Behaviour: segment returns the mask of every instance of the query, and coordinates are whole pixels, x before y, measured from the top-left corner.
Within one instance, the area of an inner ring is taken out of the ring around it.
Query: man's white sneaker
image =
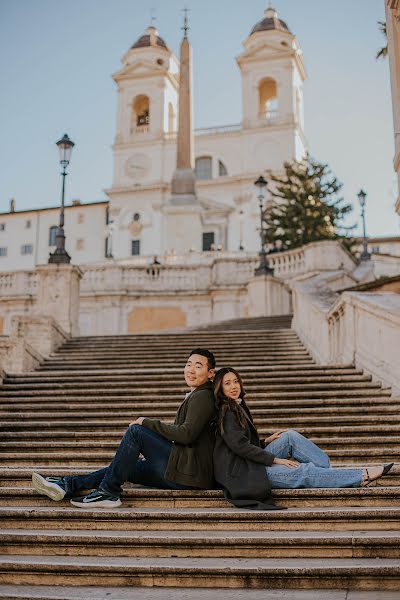
[[[32,483],[33,487],[39,494],[44,495],[48,497],[54,501],[60,501],[64,498],[66,494],[65,483],[63,478],[53,477],[48,477],[46,478],[41,475],[37,473],[32,473]]]

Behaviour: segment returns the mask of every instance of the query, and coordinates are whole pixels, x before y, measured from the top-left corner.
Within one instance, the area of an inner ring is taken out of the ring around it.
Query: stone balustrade
[[[320,364],[353,364],[358,367],[364,369],[378,379],[393,387],[395,393],[400,393],[400,294],[385,292],[362,293],[358,292],[345,292],[340,294],[329,289],[329,274],[324,273],[291,283],[294,316],[292,326],[315,360]]]
[[[373,266],[373,271],[375,278],[379,278],[385,276],[390,277],[400,275],[400,256],[395,256],[387,254],[380,254],[376,253],[371,255],[371,262]]]

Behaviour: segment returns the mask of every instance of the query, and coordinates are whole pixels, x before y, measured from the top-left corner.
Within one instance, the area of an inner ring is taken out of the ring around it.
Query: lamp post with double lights
[[[71,259],[65,248],[64,219],[65,180],[67,174],[66,170],[70,161],[72,150],[75,144],[70,139],[67,134],[64,134],[63,138],[56,143],[59,149],[60,157],[60,163],[63,169],[61,173],[62,179],[62,186],[61,201],[59,225],[57,230],[56,239],[56,247],[53,253],[50,254],[48,262],[55,264],[69,264]]]
[[[366,261],[370,260],[370,255],[368,251],[368,242],[366,234],[365,214],[365,210],[366,200],[367,194],[361,189],[358,194],[357,194],[361,209],[361,214],[363,225],[363,250],[360,257],[360,261]]]
[[[268,261],[265,249],[264,236],[264,227],[263,223],[264,203],[265,193],[267,182],[261,174],[254,183],[256,187],[258,192],[257,197],[259,201],[260,213],[260,240],[261,246],[259,255],[260,257],[260,261],[259,265],[255,271],[255,275],[273,275],[274,271],[273,269],[269,267]]]

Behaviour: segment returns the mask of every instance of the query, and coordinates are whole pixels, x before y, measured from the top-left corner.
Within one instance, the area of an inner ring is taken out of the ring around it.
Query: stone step
[[[355,436],[326,437],[322,435],[311,436],[310,438],[313,442],[322,447],[329,450],[339,449],[342,447],[348,449],[381,451],[383,447],[391,449],[396,449],[400,444],[400,436],[386,433],[377,435],[372,439],[368,435],[353,437]],[[114,434],[111,432],[101,435],[101,440],[98,432],[85,432],[63,431],[56,432],[57,440],[57,447],[62,443],[64,448],[70,445],[75,448],[79,444],[85,444],[88,448],[91,445],[98,447],[99,442],[109,448],[117,446],[123,434],[122,430]],[[16,448],[19,446],[23,449],[27,447],[32,448],[41,445],[46,448],[54,445],[54,439],[55,435],[53,431],[33,431],[13,432],[2,432],[2,440],[1,444],[8,444],[0,447]]]
[[[143,392],[145,387],[155,388],[154,381],[150,379],[143,381],[131,381],[128,376],[118,381],[112,379],[95,381],[75,380],[43,382],[32,381],[31,383],[9,383],[5,381],[1,387],[1,396],[13,395],[17,392],[37,390],[48,390],[69,389],[96,390],[100,382],[103,389],[123,389],[128,388],[134,392]],[[382,389],[382,384],[371,381],[369,377],[356,376],[351,378],[329,377],[309,379],[296,378],[292,380],[285,378],[272,378],[260,377],[255,380],[243,380],[248,395],[252,391],[266,389],[264,387],[289,389],[300,386],[306,389],[329,389],[333,387],[347,387],[351,389],[361,388],[372,389]],[[174,390],[185,392],[186,388],[182,383],[182,379],[176,379],[167,382],[169,391]]]
[[[283,490],[274,490],[273,495],[278,505],[290,508],[345,507],[384,507],[399,506],[400,496],[400,486],[389,486],[389,476],[380,479],[377,486],[366,488],[352,488],[330,489],[326,488]],[[222,491],[214,490],[191,491],[187,490],[166,490],[148,489],[127,485],[124,489],[124,507],[141,508],[183,509],[231,508],[230,504],[224,499]],[[8,483],[7,487],[0,487],[0,506],[7,506],[54,507],[55,503],[45,496],[39,495],[31,488],[31,477],[27,478],[15,487]],[[57,503],[57,507],[71,508],[68,499]]]
[[[20,418],[37,418],[39,414],[41,419],[49,419],[87,417],[95,418],[114,417],[117,412],[119,418],[125,417],[129,422],[134,412],[139,412],[150,418],[159,418],[163,420],[173,420],[178,406],[168,409],[159,405],[153,406],[149,404],[142,406],[128,401],[127,403],[114,402],[110,405],[97,403],[66,403],[51,405],[49,411],[45,411],[45,406],[28,407],[24,408],[12,405],[6,408],[0,405],[0,419],[13,421]],[[400,404],[390,404],[386,406],[340,406],[296,407],[296,415],[300,417],[304,415],[318,419],[328,416],[362,415],[362,419],[375,414],[383,416],[398,415]],[[267,419],[278,416],[283,418],[286,414],[289,418],[293,413],[293,407],[283,408],[264,408],[258,407],[252,410],[254,420],[259,423]]]
[[[160,380],[178,377],[179,381],[182,381],[182,368],[171,367],[155,369],[150,367],[139,369],[120,368],[104,369],[101,373],[88,369],[77,369],[70,373],[63,371],[58,372],[53,370],[46,372],[45,370],[21,373],[8,373],[5,380],[18,382],[22,380],[35,381],[57,381],[60,377],[62,381],[74,380],[80,377],[84,380],[91,380],[98,381],[104,378],[128,378],[134,376],[135,379],[146,380],[153,384],[153,376],[155,373]],[[321,366],[312,364],[297,366],[290,365],[282,367],[270,365],[256,365],[244,367],[241,372],[245,379],[264,377],[281,377],[286,378],[299,377],[340,376],[362,375],[363,371],[350,366],[341,366],[337,365]]]
[[[98,396],[110,394],[131,395],[140,398],[156,397],[157,396],[171,398],[175,397],[181,401],[184,394],[188,391],[187,387],[172,387],[165,388],[154,387],[149,389],[135,388],[127,384],[102,385],[100,390],[95,386],[85,388],[75,385],[66,386],[62,385],[52,388],[40,389],[4,390],[0,391],[0,398],[12,399],[22,397],[26,398],[40,396],[39,397],[73,395],[78,396]],[[376,394],[391,397],[391,390],[377,385],[362,383],[328,384],[283,384],[278,386],[269,384],[253,386],[246,386],[246,392],[254,398],[267,397],[274,393],[279,393],[281,398],[287,392],[293,394],[301,392],[305,395],[308,390],[314,394],[329,392],[347,393],[350,397],[353,392],[359,392],[359,396],[372,395]]]
[[[9,452],[3,449],[1,453],[2,461],[4,465],[22,466],[49,465],[90,465],[97,468],[102,467],[110,463],[115,453],[116,447],[109,451],[94,449],[91,451],[76,444],[74,450],[69,449],[57,448],[53,451],[46,449],[45,453],[39,449],[31,449],[28,453],[22,450]],[[379,451],[375,449],[364,450],[345,450],[337,449],[329,451],[331,458],[345,464],[357,462],[364,465],[365,460],[384,463],[389,462],[393,462],[398,459],[399,453],[397,446],[393,449],[383,448]]]
[[[336,531],[385,530],[400,531],[400,506],[380,507],[350,507],[290,508],[286,510],[260,511],[248,511],[231,508],[182,509],[139,508],[123,507],[116,509],[81,509],[60,506],[53,502],[51,507],[25,506],[0,507],[0,530],[13,528],[22,529],[30,528],[41,529],[52,529],[133,530],[139,529],[156,531],[185,530],[195,531],[212,529],[216,531],[226,530],[267,531],[301,531],[305,530]]]
[[[297,559],[251,558],[242,559],[222,558],[158,558],[156,564],[152,558],[119,557],[41,556],[1,555],[0,560],[0,584],[67,585],[81,586],[87,585],[169,587],[236,588],[248,587],[255,588],[300,588],[304,589],[321,588],[327,589],[346,588],[365,590],[377,589],[384,590],[400,590],[400,565],[397,559],[361,558],[347,559],[333,558],[329,559],[309,558],[303,561]]]
[[[21,488],[28,488],[32,489],[32,484],[31,480],[33,471],[39,472],[44,476],[58,476],[79,474],[89,472],[94,469],[76,466],[70,466],[62,467],[58,465],[44,467],[36,464],[35,467],[19,466],[21,467],[5,466],[0,466],[0,489]],[[335,490],[329,489],[311,490],[303,489],[301,490],[275,490],[274,493],[278,494],[288,494],[292,497],[298,495],[302,498],[307,496],[308,491],[311,495],[314,503],[316,495],[322,493],[322,497],[329,497],[331,502],[333,497],[339,496],[343,492],[344,495],[349,496],[354,492],[359,495],[360,490],[348,489]],[[368,488],[363,488],[362,498],[369,496],[380,488],[400,486],[400,464],[396,463],[387,476],[383,479],[378,481],[375,486]],[[164,498],[171,491],[161,490],[151,490],[126,484],[126,489],[135,489],[138,494],[150,494]],[[341,462],[332,461],[332,465],[339,468],[344,467],[356,468],[360,467],[360,463],[351,462],[345,465]],[[210,495],[221,493],[217,490],[203,490],[194,492],[196,499],[199,495],[206,494],[207,499]],[[362,462],[367,466],[381,464],[378,460],[371,459]],[[181,492],[185,498],[191,493],[187,489]],[[174,499],[177,493],[180,498],[178,491],[172,491]]]
[[[96,586],[60,586],[0,585],[0,599],[6,600],[119,600],[212,600],[215,596],[213,589],[186,587],[182,588],[170,587],[134,587],[128,586],[110,587],[106,585],[102,587]],[[218,600],[398,600],[398,593],[394,591],[387,591],[375,590],[364,591],[344,589],[290,589],[244,589],[220,588],[218,592]]]
[[[232,558],[348,558],[400,558],[400,532],[386,531],[365,531],[359,532],[339,531],[331,533],[314,531],[300,532],[269,532],[267,537],[264,532],[230,531],[215,532],[211,530],[198,532],[167,531],[161,535],[156,532],[130,531],[94,531],[89,530],[69,531],[48,530],[43,532],[33,529],[9,529],[0,531],[0,544],[3,555],[127,557],[149,557]]]
[[[112,366],[118,367],[120,363],[117,361],[105,361],[87,362],[83,363],[83,361],[67,363],[64,361],[51,363],[44,361],[37,369],[40,371],[52,371],[50,370],[60,371],[81,370],[84,364],[85,370],[97,371],[101,370],[102,371],[114,367]],[[292,365],[312,366],[312,362],[311,358],[306,358],[302,359],[296,358],[288,358],[284,360],[280,358],[273,358],[269,359],[270,366],[271,365],[279,366],[280,368]],[[141,363],[138,361],[124,361],[125,366],[128,368],[146,368],[146,362]],[[250,360],[244,360],[239,363],[235,363],[235,368],[241,372],[243,371],[244,366],[254,366],[254,359]],[[228,364],[231,362],[225,361],[221,365]],[[161,364],[165,365],[169,361],[165,361]],[[155,364],[156,360],[151,362]],[[260,359],[255,362],[260,362]]]
[[[265,436],[276,430],[288,428],[293,428],[309,437],[317,433],[334,436],[341,434],[349,436],[356,435],[371,435],[387,432],[391,434],[400,433],[400,424],[396,418],[396,424],[379,417],[365,417],[363,425],[359,424],[360,419],[353,417],[339,417],[331,418],[325,417],[314,421],[287,419],[275,419],[267,424],[256,423],[260,435]],[[70,421],[61,420],[49,421],[32,420],[28,421],[6,421],[0,422],[0,432],[3,437],[3,432],[34,431],[51,431],[55,437],[60,433],[71,431],[77,432],[79,436],[86,433],[96,432],[98,437],[101,430],[101,436],[108,435],[117,435],[121,437],[125,431],[131,419],[114,420],[108,419],[103,421],[87,418],[84,423],[80,420]]]
[[[5,377],[1,390],[11,391],[29,389],[56,389],[60,387],[67,388],[71,386],[77,386],[90,389],[97,385],[129,385],[133,388],[142,388],[146,386],[153,387],[154,377],[135,375],[134,381],[130,375],[88,376],[70,376],[49,378],[47,381],[45,377],[24,377],[18,378]],[[323,376],[318,374],[310,376],[286,375],[282,372],[282,376],[278,377],[273,374],[269,376],[253,375],[243,377],[246,389],[254,385],[259,386],[264,384],[277,385],[288,383],[299,385],[310,384],[335,384],[370,383],[372,378],[368,375],[355,375],[351,374],[340,376],[331,375]],[[168,376],[164,375],[160,379],[166,384],[179,387],[182,383],[182,374]]]

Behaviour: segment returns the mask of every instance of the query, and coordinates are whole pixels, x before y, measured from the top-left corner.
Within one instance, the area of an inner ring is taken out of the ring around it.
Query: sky
[[[195,127],[233,124],[241,121],[241,79],[235,57],[243,51],[242,43],[255,23],[262,19],[269,0],[67,0],[0,0],[0,213],[8,210],[10,197],[15,197],[17,210],[59,205],[60,199],[60,174],[56,142],[66,132],[75,143],[67,179],[66,202],[79,198],[82,202],[101,201],[112,182],[112,148],[116,119],[116,86],[111,77],[121,66],[120,58],[149,25],[152,9],[161,36],[178,55],[184,6],[188,6],[191,30],[189,34],[193,49]],[[400,220],[393,210],[397,192],[393,165],[394,143],[388,60],[375,60],[375,53],[385,42],[376,22],[384,20],[384,0],[273,0],[279,15],[296,35],[303,51],[308,77],[304,88],[305,132],[310,152],[316,159],[327,163],[343,185],[342,195],[356,206],[349,222],[357,223],[356,234],[362,231],[356,192],[362,187],[367,193],[366,223],[368,235],[400,235]]]

